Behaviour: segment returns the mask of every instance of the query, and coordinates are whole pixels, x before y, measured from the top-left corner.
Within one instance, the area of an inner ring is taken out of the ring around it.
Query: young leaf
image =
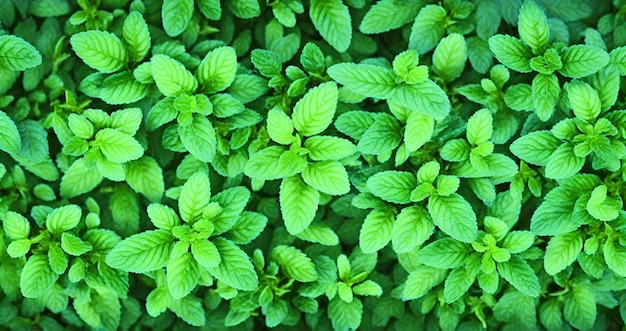
[[[430,238],[434,231],[434,225],[426,209],[416,205],[414,206],[404,208],[396,217],[392,230],[392,244],[393,250],[397,253],[405,253],[421,245]]]
[[[196,72],[196,76],[205,93],[213,93],[225,90],[227,88],[232,84],[235,79],[237,68],[237,56],[234,48],[225,46],[223,47],[219,47],[209,52],[200,63]]]
[[[601,111],[601,101],[598,94],[589,84],[579,81],[573,81],[568,83],[566,87],[568,99],[576,117],[589,122],[593,122],[600,113]]]
[[[444,232],[457,240],[464,242],[473,242],[477,234],[477,221],[476,216],[470,204],[461,196],[455,193],[449,196],[442,196],[434,195],[429,198],[428,206],[428,210],[435,224]]]
[[[151,70],[158,89],[164,96],[175,96],[186,93],[192,93],[197,89],[198,83],[196,79],[186,68],[182,63],[164,54],[156,54],[151,59]],[[183,1],[187,0],[179,0]]]
[[[80,221],[82,214],[80,207],[72,204],[73,205],[68,205],[54,209],[46,218],[46,227],[51,233],[56,234],[60,234],[63,232],[68,231],[76,227]]]
[[[276,108],[272,108],[268,113],[267,118],[267,132],[271,139],[280,144],[289,145],[294,141],[293,132],[294,127],[291,119],[285,112]]]
[[[499,274],[519,291],[524,294],[533,297],[539,296],[541,288],[536,274],[526,261],[516,256],[512,256],[508,262],[497,262],[497,269]]]
[[[109,73],[117,71],[123,67],[126,63],[127,59],[126,51],[122,42],[118,37],[108,32],[102,31],[92,30],[90,31],[82,32],[72,35],[70,42],[74,51],[87,65],[103,73]]]
[[[410,202],[410,195],[417,185],[417,182],[415,176],[408,172],[394,171],[383,171],[371,177],[367,180],[367,189],[373,194],[386,201],[398,204],[405,204]]]
[[[469,119],[467,126],[467,138],[470,143],[474,145],[478,145],[484,142],[489,141],[493,133],[493,117],[491,113],[492,112],[484,108],[474,113]]]
[[[390,30],[396,29],[401,27],[415,18],[421,8],[421,3],[401,2],[397,2],[393,0],[381,0],[374,4],[365,15],[359,26],[359,30],[365,34],[376,34],[386,32]]]
[[[352,37],[352,30],[351,17],[347,6],[343,4],[341,0],[311,0],[311,5],[309,13],[312,22],[323,38],[333,47],[339,52],[345,52],[350,45]]]
[[[303,98],[298,101],[295,106],[292,115],[294,127],[305,136],[312,136],[320,133],[326,129],[332,122],[337,105],[338,91],[336,84],[330,82],[326,82],[308,91]]]
[[[583,248],[583,237],[581,231],[577,231],[555,236],[551,238],[546,249],[544,260],[544,267],[547,273],[551,275],[554,275],[563,270],[574,262]]]
[[[42,64],[42,57],[38,50],[32,45],[20,37],[12,35],[4,35],[0,37],[0,69],[4,69],[14,71],[24,71]]]
[[[296,234],[307,228],[313,220],[319,204],[320,199],[320,195],[317,190],[303,182],[299,175],[283,179],[280,188],[280,193],[279,197],[280,203],[280,208],[285,224],[287,231],[291,234]]]
[[[305,183],[319,191],[331,195],[342,195],[348,193],[350,190],[350,185],[349,178],[344,166],[338,161],[321,161],[319,162],[311,163],[306,167],[302,173],[302,177]]]
[[[328,308],[328,316],[330,319],[335,330],[355,330],[360,326],[363,312],[363,305],[359,299],[354,299],[349,304],[337,297],[336,297],[330,301]]]
[[[458,33],[452,33],[441,40],[435,49],[433,56],[433,71],[446,82],[450,82],[457,78],[462,74],[467,58],[467,48],[464,37]]]
[[[167,265],[167,282],[170,293],[174,299],[179,299],[184,297],[190,293],[197,285],[200,274],[200,270],[196,261],[189,252],[186,252],[178,257],[170,258],[170,259]]]
[[[164,0],[161,12],[161,15],[165,32],[171,37],[175,37],[181,34],[188,26],[194,12],[194,4],[193,0]]]
[[[550,34],[550,29],[546,15],[540,7],[533,1],[527,0],[522,5],[520,9],[518,27],[520,38],[535,51],[538,52],[544,47],[548,45]]]
[[[243,250],[230,241],[220,237],[216,237],[213,241],[219,252],[221,259],[220,263],[217,267],[210,269],[211,274],[224,283],[236,289],[247,291],[251,291],[257,288],[258,284],[258,278],[250,259]]]
[[[272,250],[271,256],[281,268],[281,269],[289,278],[294,279],[300,282],[312,282],[318,279],[317,272],[313,263],[309,257],[297,248],[291,246],[279,245]]]
[[[6,211],[3,222],[3,229],[5,234],[12,240],[27,239],[30,233],[30,223],[25,217],[18,213],[11,211]]]
[[[131,136],[118,130],[109,128],[105,128],[96,133],[95,140],[101,151],[108,161],[116,163],[123,163],[138,159],[143,155],[144,150],[137,140]]]
[[[137,11],[133,11],[125,19],[122,31],[124,40],[129,47],[130,52],[129,57],[132,62],[140,62],[147,54],[151,46],[150,32],[147,24],[141,13]]]
[[[22,295],[27,298],[35,298],[40,296],[46,292],[56,281],[58,279],[59,275],[52,270],[48,264],[48,260],[44,255],[36,254],[29,258],[21,272],[19,283]]]
[[[305,139],[304,146],[309,152],[309,157],[314,161],[339,160],[351,156],[356,152],[356,146],[351,142],[349,140],[332,136],[315,136]]]
[[[209,178],[204,172],[197,172],[189,178],[182,188],[178,202],[179,211],[182,218],[186,223],[191,223],[199,219],[202,215],[204,209],[210,201],[211,195],[211,188]]]
[[[106,263],[113,268],[123,270],[128,272],[143,273],[159,269],[165,267],[168,263],[173,246],[173,238],[169,230],[152,230],[133,235],[127,238],[115,246],[106,256]]]

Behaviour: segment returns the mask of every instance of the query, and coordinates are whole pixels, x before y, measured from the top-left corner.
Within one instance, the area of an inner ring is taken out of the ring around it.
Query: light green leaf
[[[315,27],[326,41],[339,52],[345,52],[350,45],[352,37],[352,26],[350,13],[347,6],[340,0],[311,0],[311,6],[309,12],[311,20]]]
[[[285,112],[281,110],[276,108],[272,108],[268,113],[267,118],[267,132],[271,139],[280,144],[289,145],[294,142],[293,131],[294,127],[291,119]]]
[[[187,93],[192,93],[197,89],[198,83],[196,79],[186,68],[183,64],[172,58],[163,54],[156,54],[151,59],[151,71],[158,89],[164,96],[175,96]],[[188,0],[180,0],[184,2]]]
[[[20,37],[12,35],[2,35],[0,38],[0,69],[5,69],[13,71],[24,71],[42,64],[42,57],[38,50],[32,45]]]
[[[61,248],[68,254],[75,256],[79,256],[92,250],[92,245],[89,243],[84,241],[75,235],[70,232],[63,232],[61,236]]]
[[[551,275],[554,275],[563,270],[573,263],[576,259],[581,251],[583,246],[583,234],[579,231],[567,233],[558,235],[551,238],[546,249],[544,260],[544,267],[547,273]]]
[[[3,223],[3,229],[5,234],[12,240],[27,239],[30,233],[30,225],[29,221],[25,217],[18,213],[11,211],[7,211],[4,216]]]
[[[226,3],[226,4],[232,13],[236,16],[243,19],[248,19],[253,18],[259,16],[261,12],[260,7],[258,0],[233,0]]]
[[[216,218],[212,219],[215,226],[214,234],[219,234],[223,233],[231,229],[234,225],[250,199],[250,192],[246,187],[240,186],[235,186],[224,190],[215,195],[210,201],[219,203],[222,209]]]
[[[290,234],[296,234],[302,231],[308,227],[314,219],[320,199],[320,195],[317,190],[303,182],[299,175],[286,178],[281,182],[279,199],[281,212],[287,229]]]
[[[82,212],[79,206],[72,204],[54,209],[46,218],[46,227],[51,233],[56,234],[60,234],[63,232],[68,231],[76,227],[80,221],[82,214]]]
[[[404,131],[404,142],[408,151],[413,152],[417,150],[425,144],[430,141],[432,135],[434,130],[434,117],[414,111],[409,114],[409,115],[406,121],[406,125]]]
[[[280,166],[279,162],[280,158],[286,151],[280,146],[270,146],[257,152],[251,156],[246,165],[244,173],[248,177],[256,179],[269,180],[278,179],[288,175],[288,170]]]
[[[363,305],[360,300],[356,298],[349,303],[347,303],[336,296],[334,299],[330,301],[328,308],[328,316],[330,319],[335,330],[355,330],[360,326],[363,312]]]
[[[106,263],[113,268],[129,272],[139,273],[143,273],[159,269],[165,267],[168,263],[173,246],[173,237],[169,230],[151,230],[133,235],[125,239],[114,247],[106,256]]]
[[[564,66],[558,71],[565,76],[573,78],[581,78],[592,74],[598,71],[607,65],[610,59],[609,55],[606,51],[594,46],[586,45],[574,45],[566,48],[560,55]]]
[[[108,32],[95,30],[82,32],[72,35],[70,42],[74,51],[87,65],[103,73],[109,73],[117,71],[125,66],[127,59],[126,50],[121,40],[116,36]]]
[[[20,289],[23,296],[27,298],[35,298],[40,296],[43,294],[55,283],[59,276],[50,267],[48,263],[48,259],[42,255],[37,254],[30,257],[22,269],[20,277]]]
[[[220,237],[216,237],[212,241],[218,249],[221,259],[220,263],[217,267],[210,269],[211,274],[224,283],[238,290],[251,291],[256,289],[258,285],[258,278],[250,259],[243,250],[230,241]]]
[[[563,179],[574,175],[581,170],[585,162],[585,158],[576,156],[574,152],[574,145],[571,143],[564,143],[556,149],[550,158],[546,165],[545,172],[546,177],[553,179]]]
[[[142,119],[143,114],[141,108],[126,108],[115,112],[111,114],[111,122],[110,127],[118,130],[129,135],[135,135],[141,125]]]
[[[81,194],[89,192],[99,185],[103,179],[102,173],[101,175],[99,171],[94,171],[95,169],[87,167],[83,158],[82,158],[75,161],[67,170],[61,179],[60,188],[60,196],[69,198],[77,196]]]
[[[470,204],[461,196],[456,193],[449,196],[442,196],[434,195],[429,198],[428,206],[428,210],[435,224],[444,232],[457,240],[464,242],[473,242],[477,234],[477,221],[476,216]]]
[[[418,253],[418,258],[421,263],[433,267],[443,269],[453,269],[465,265],[470,255],[471,249],[469,245],[450,238],[443,238],[429,244],[421,249]]]
[[[221,260],[220,254],[215,244],[207,239],[197,239],[191,243],[191,252],[196,262],[201,266],[207,269],[210,269],[218,266]]]
[[[405,253],[421,245],[430,238],[434,231],[434,225],[426,209],[417,205],[404,208],[396,217],[392,230],[392,244],[393,250],[397,253]]]
[[[544,166],[548,163],[548,161],[557,148],[563,143],[558,139],[549,131],[543,130],[529,133],[522,136],[513,142],[510,147],[511,152],[516,156],[524,161],[535,165]]]
[[[470,143],[474,145],[478,145],[484,142],[489,141],[493,133],[493,117],[490,110],[484,108],[474,113],[469,119],[467,126],[467,138]]]
[[[503,64],[509,68],[522,73],[527,73],[533,71],[530,67],[530,60],[533,55],[531,49],[520,40],[508,35],[500,35],[502,34],[493,36],[489,39],[489,47],[499,62]]]
[[[161,200],[164,192],[164,182],[162,170],[156,160],[151,157],[145,156],[137,160],[126,163],[125,168],[125,178],[130,187],[136,192],[142,194],[152,202],[157,202]]]
[[[189,252],[185,252],[185,253],[177,257],[170,258],[167,267],[167,283],[170,293],[174,299],[179,299],[184,297],[190,293],[197,285],[200,274],[200,270],[196,261]]]
[[[532,268],[528,264],[526,261],[516,256],[512,256],[508,262],[497,262],[497,269],[499,274],[519,291],[524,294],[533,297],[539,296],[541,288],[537,276]]]
[[[398,146],[402,140],[402,135],[400,126],[397,120],[393,116],[386,114],[380,114],[372,125],[367,128],[357,145],[357,150],[365,154],[372,154],[376,155],[393,151]]]
[[[554,113],[555,109],[561,90],[557,76],[554,74],[547,75],[539,74],[535,76],[532,82],[532,96],[535,113],[541,121],[548,121]]]
[[[540,315],[540,320],[543,325],[549,330],[561,330],[563,327],[563,314],[561,304],[557,299],[552,299],[547,301],[542,304],[539,311]]]
[[[223,46],[212,50],[208,53],[201,62],[196,71],[196,76],[205,93],[213,93],[225,90],[227,88],[232,84],[235,79],[237,68],[237,56],[234,47]]]
[[[147,208],[147,212],[149,217],[151,221],[157,228],[166,230],[170,230],[174,227],[180,224],[180,220],[178,216],[175,211],[171,208],[167,206],[161,204],[155,203],[151,203]]]
[[[10,153],[18,153],[22,148],[22,144],[19,132],[17,127],[13,121],[4,111],[0,111],[0,150]]]
[[[178,114],[178,112],[174,106],[175,97],[167,97],[160,100],[155,104],[152,107],[147,113],[145,117],[145,126],[148,131],[152,131],[171,121],[175,119]]]
[[[181,34],[188,26],[194,12],[194,4],[193,0],[164,0],[161,12],[161,15],[165,32],[171,37],[175,37]]]
[[[452,33],[441,40],[435,49],[433,56],[433,71],[446,82],[450,82],[457,78],[462,74],[467,58],[467,46],[464,37],[458,33]]]
[[[314,263],[311,260],[307,255],[295,247],[283,245],[279,245],[273,249],[271,255],[274,261],[278,264],[285,275],[291,279],[294,279],[300,282],[313,282],[318,278]]]
[[[339,244],[339,239],[336,233],[329,227],[323,224],[319,224],[313,223],[303,230],[296,235],[299,239],[328,246],[334,246]]]
[[[295,106],[292,115],[294,127],[305,136],[312,136],[321,133],[331,124],[337,107],[338,91],[336,84],[332,82],[326,82],[308,91],[303,98],[298,101]]]
[[[132,11],[126,18],[123,25],[122,32],[124,40],[129,47],[128,48],[130,53],[129,56],[130,60],[134,62],[140,62],[147,54],[151,46],[150,32],[147,24],[141,13],[137,11]]]
[[[106,128],[97,132],[95,138],[96,143],[102,153],[108,161],[116,163],[123,163],[138,159],[142,156],[144,152],[143,148],[135,138],[116,129]]]
[[[209,178],[207,174],[203,172],[197,172],[189,178],[182,188],[178,202],[179,212],[183,220],[188,223],[192,223],[200,218],[204,209],[210,201],[211,195],[211,188]]]
[[[579,285],[574,287],[565,298],[563,305],[564,318],[574,327],[583,330],[588,330],[592,328],[596,322],[597,312],[595,296],[596,297],[595,291],[588,285]]]
[[[172,300],[169,307],[174,313],[184,321],[189,324],[193,326],[201,327],[206,325],[206,316],[205,309],[200,298],[193,296],[187,296],[177,300]]]
[[[547,18],[542,9],[533,1],[525,1],[520,8],[518,27],[520,38],[536,52],[541,52],[542,48],[548,45],[550,34],[550,30]]]
[[[451,303],[457,300],[467,293],[470,287],[473,283],[475,277],[471,277],[467,272],[465,268],[457,268],[452,271],[448,276],[444,284],[444,290],[443,292],[446,303]]]
[[[404,285],[402,296],[402,300],[411,300],[420,298],[426,294],[435,286],[443,282],[448,272],[447,270],[425,266],[419,266],[417,269],[410,273]]]
[[[396,171],[386,171],[375,174],[367,180],[367,188],[370,192],[383,200],[398,204],[405,204],[410,202],[410,195],[417,185],[417,181],[414,175],[408,172]]]
[[[404,25],[414,19],[422,7],[420,2],[398,2],[394,0],[381,0],[374,4],[368,11],[363,18],[358,29],[365,34],[376,34],[385,32],[402,27]]]
[[[436,119],[443,119],[448,115],[451,109],[450,102],[445,92],[435,82],[428,80],[418,83],[409,85],[409,84],[400,85],[396,87],[393,94],[391,95],[390,100],[410,109],[435,118]]]
[[[443,7],[436,5],[427,5],[420,10],[411,28],[411,32],[409,38],[409,49],[415,49],[421,54],[426,53],[434,48],[444,36],[445,32],[445,21],[447,17],[446,11]]]
[[[584,82],[575,80],[566,85],[568,99],[576,117],[589,122],[593,122],[600,113],[601,111],[601,101],[597,91],[593,89],[590,85]]]
[[[305,139],[304,146],[309,152],[309,157],[314,161],[339,160],[351,156],[356,152],[356,146],[351,142],[349,140],[332,136],[315,136]]]
[[[302,177],[305,183],[321,192],[332,195],[344,195],[350,191],[350,184],[347,172],[342,164],[338,161],[334,161],[322,161],[311,163],[306,167],[302,173]]]
[[[377,65],[367,64],[343,63],[339,63],[328,68],[327,72],[330,77],[337,82],[353,92],[365,96],[373,98],[385,99],[390,97],[394,94],[396,85],[395,81],[396,75],[392,70]]]
[[[178,126],[178,133],[183,144],[190,154],[204,162],[211,162],[215,158],[217,142],[216,134],[212,124],[206,117],[198,115],[194,115],[191,123],[186,126]]]
[[[359,245],[364,253],[374,253],[382,249],[391,241],[393,226],[395,215],[390,211],[375,209],[370,212],[365,219],[360,231],[359,240]]]

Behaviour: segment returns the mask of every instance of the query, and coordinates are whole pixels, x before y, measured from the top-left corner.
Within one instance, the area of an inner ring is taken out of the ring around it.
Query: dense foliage
[[[127,330],[154,329],[249,330],[273,327],[279,330],[571,330],[623,330],[626,314],[626,102],[621,84],[626,73],[626,1],[622,0],[194,0],[0,0],[0,330]]]

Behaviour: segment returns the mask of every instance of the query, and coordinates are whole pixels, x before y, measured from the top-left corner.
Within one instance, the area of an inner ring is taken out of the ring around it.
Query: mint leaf
[[[184,297],[190,293],[197,285],[200,274],[200,270],[196,261],[188,251],[179,256],[170,258],[166,268],[167,270],[167,282],[170,293],[174,299],[179,299]]]
[[[76,227],[80,221],[82,214],[80,207],[72,204],[57,208],[50,212],[46,218],[46,227],[51,233],[56,234],[60,234],[63,232],[68,231]]]
[[[142,60],[147,54],[151,46],[150,34],[148,26],[141,13],[137,11],[133,11],[128,15],[124,21],[122,32],[124,41],[128,46],[129,53],[129,58],[131,61],[138,62]]]
[[[521,40],[515,38],[508,35],[496,35],[489,38],[489,47],[499,62],[511,69],[523,73],[527,73],[533,71],[530,67],[530,60],[532,56],[532,52],[530,48],[524,44]]]
[[[22,143],[20,137],[18,129],[13,120],[4,112],[0,110],[0,149],[6,152],[11,153],[16,153],[20,151],[22,147]]]
[[[164,31],[171,37],[179,36],[188,26],[194,12],[193,0],[164,0],[161,13]]]
[[[408,172],[392,171],[385,171],[372,176],[367,181],[367,189],[373,194],[386,201],[399,204],[405,204],[410,202],[410,196],[412,191],[417,186],[417,182],[415,176]]]
[[[423,7],[415,18],[414,23],[411,28],[411,32],[409,38],[409,49],[415,49],[419,54],[423,54],[433,49],[445,34],[445,20],[447,16],[446,10],[442,7],[437,5],[428,5]]]
[[[520,9],[518,27],[520,38],[536,52],[540,52],[540,50],[548,44],[550,36],[550,29],[546,15],[540,7],[533,1],[525,1],[522,5]]]
[[[583,45],[568,46],[562,53],[561,57],[563,64],[563,68],[558,71],[565,76],[573,78],[579,78],[591,75],[606,66],[609,62],[610,58],[607,52],[595,46]]]
[[[312,0],[309,14],[312,22],[323,38],[333,47],[339,52],[343,52],[347,50],[350,45],[352,37],[352,30],[351,17],[347,6],[344,5],[341,0]]]
[[[234,82],[236,76],[237,66],[237,55],[235,49],[231,47],[219,47],[207,53],[207,54],[200,63],[195,74],[202,88],[205,93],[213,93],[225,90],[227,88]]]
[[[15,71],[24,71],[42,64],[42,57],[38,50],[32,45],[20,37],[12,35],[4,35],[0,37],[0,68]]]
[[[20,275],[19,285],[22,295],[27,298],[37,298],[46,292],[58,279],[59,275],[52,270],[49,265],[47,257],[37,254],[32,256],[31,256],[25,264]]]
[[[562,143],[560,140],[553,136],[550,131],[535,131],[522,136],[516,140],[511,144],[510,149],[513,154],[526,162],[541,166],[545,166],[550,158],[556,150]]]
[[[303,182],[299,175],[283,179],[280,188],[280,197],[279,195],[281,213],[282,213],[287,231],[292,234],[296,234],[302,231],[308,227],[314,219],[320,199],[320,195],[317,190]]]
[[[418,258],[421,263],[433,267],[443,269],[453,269],[464,265],[467,261],[470,255],[471,250],[468,245],[451,238],[443,238],[429,244],[421,249],[418,254]]]
[[[577,81],[569,82],[566,88],[568,99],[576,117],[589,122],[593,122],[600,113],[601,111],[601,101],[597,92],[589,85],[583,82]]]
[[[127,56],[126,51],[122,42],[118,37],[110,33],[103,31],[92,31],[94,30],[75,34],[70,38],[70,42],[74,51],[87,65],[103,73],[109,73],[117,71],[125,65],[127,60]]]
[[[470,204],[461,196],[454,192],[451,196],[441,196],[435,195],[430,197],[428,203],[428,210],[433,220],[434,224],[438,226],[442,231],[459,241],[464,242],[471,242],[475,240],[477,233],[477,224],[476,216]]]
[[[328,68],[327,73],[331,78],[348,89],[356,93],[366,96],[374,98],[386,99],[393,95],[396,85],[395,78],[396,76],[392,70],[380,66],[369,64],[339,63]]]
[[[394,214],[388,211],[380,210],[375,209],[369,213],[365,219],[360,231],[359,240],[359,245],[364,253],[374,253],[385,247],[390,241],[392,237],[392,233],[394,218]]]
[[[185,93],[191,93],[195,91],[198,85],[198,81],[196,79],[186,68],[182,63],[164,54],[156,54],[151,59],[151,71],[158,89],[164,96],[176,96]],[[171,0],[175,2],[179,0]]]
[[[338,92],[336,84],[330,82],[321,84],[312,89],[301,99],[295,105],[292,116],[293,120],[293,124],[296,129],[305,136],[312,136],[320,133],[326,129],[332,122],[337,105]]]
[[[547,273],[551,275],[554,275],[563,270],[574,262],[583,248],[583,237],[581,232],[577,231],[559,235],[558,235],[550,239],[546,251],[544,259],[544,267]]]
[[[216,237],[213,241],[219,252],[221,259],[220,263],[217,267],[210,269],[211,274],[221,281],[230,286],[239,290],[250,291],[256,289],[258,285],[258,278],[250,259],[243,250],[227,239]]]
[[[524,294],[533,297],[539,296],[541,288],[538,279],[533,270],[526,261],[516,256],[512,256],[508,262],[497,262],[497,269],[499,274],[519,291]]]
[[[433,56],[433,71],[446,82],[451,82],[460,76],[465,66],[465,62],[467,61],[467,48],[464,37],[460,34],[456,33],[452,33],[441,40],[435,49]]]
[[[306,167],[302,173],[302,177],[305,183],[319,191],[331,195],[342,195],[348,193],[350,190],[350,184],[348,175],[343,165],[337,161],[321,161],[319,162],[311,163]]]
[[[585,158],[575,156],[573,143],[564,143],[556,149],[546,165],[546,177],[554,179],[560,179],[569,177],[574,175],[581,170],[585,162]]]
[[[166,266],[169,260],[173,245],[173,238],[169,231],[165,230],[152,230],[133,235],[127,238],[115,246],[106,256],[106,263],[113,268],[136,273],[143,273],[162,268]]]
[[[272,257],[278,264],[282,270],[289,278],[294,279],[300,282],[313,282],[318,278],[314,263],[312,261],[308,256],[298,249],[291,246],[281,245],[274,248],[271,253]]]

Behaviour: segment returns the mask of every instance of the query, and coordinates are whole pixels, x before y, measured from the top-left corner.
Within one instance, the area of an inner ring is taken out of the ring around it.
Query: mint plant
[[[626,114],[622,82],[626,72],[625,1],[491,0],[402,1],[398,0],[76,0],[0,0],[0,324],[4,330],[130,330],[147,329],[252,330],[268,328],[280,330],[620,330],[626,322],[626,185]]]

